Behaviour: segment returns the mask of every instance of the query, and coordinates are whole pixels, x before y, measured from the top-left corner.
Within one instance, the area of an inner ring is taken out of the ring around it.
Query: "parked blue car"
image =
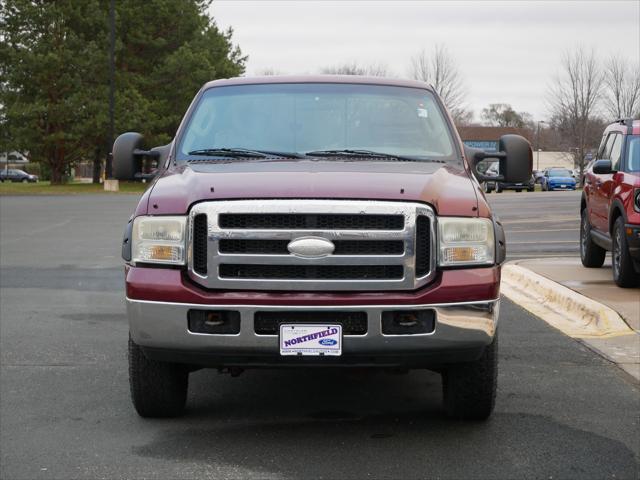
[[[571,171],[565,168],[549,168],[544,171],[544,175],[541,179],[542,190],[546,191],[559,190],[576,190],[576,181]]]

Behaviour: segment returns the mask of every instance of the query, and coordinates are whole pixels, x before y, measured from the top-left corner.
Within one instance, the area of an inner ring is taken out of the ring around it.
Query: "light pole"
[[[536,170],[540,171],[539,170],[539,163],[540,143],[540,124],[545,123],[547,122],[541,120],[537,122],[537,126],[536,147]]]
[[[114,124],[115,94],[115,0],[111,0],[109,6],[109,24],[110,28],[109,45],[109,126],[107,152],[107,156],[105,168],[105,177],[111,180],[113,172],[112,169],[112,150],[114,139]]]

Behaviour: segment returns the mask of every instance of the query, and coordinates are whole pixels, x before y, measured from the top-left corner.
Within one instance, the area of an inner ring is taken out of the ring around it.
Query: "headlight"
[[[161,216],[155,217],[141,216],[134,219],[132,235],[132,262],[137,263],[156,263],[180,265],[185,265],[185,233],[186,217],[180,216]]]
[[[480,265],[489,265],[495,263],[495,239],[492,220],[484,218],[468,218],[438,217],[438,250],[439,256],[438,261],[439,265],[444,267],[455,266]]]
[[[636,189],[634,193],[634,207],[636,211],[640,212],[640,188],[638,189]]]

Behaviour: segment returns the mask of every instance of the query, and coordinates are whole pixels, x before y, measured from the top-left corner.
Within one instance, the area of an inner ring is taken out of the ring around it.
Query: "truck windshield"
[[[450,161],[457,158],[449,127],[435,98],[428,90],[405,87],[358,84],[314,83],[245,85],[210,88],[202,94],[179,139],[177,161],[183,161],[198,158],[204,154],[208,157],[227,156],[219,149],[244,149],[260,152],[287,152],[293,157],[320,150],[364,150],[422,160]]]

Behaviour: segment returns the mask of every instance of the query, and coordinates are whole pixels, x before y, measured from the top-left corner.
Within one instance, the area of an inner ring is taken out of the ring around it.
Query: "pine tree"
[[[52,183],[62,183],[72,164],[84,159],[102,160],[108,150],[108,96],[109,0],[56,0],[5,0],[0,7],[0,30],[2,34],[0,50],[0,106],[0,126],[3,130],[2,143],[29,153],[30,160],[44,163],[50,171]],[[208,2],[193,0],[176,2],[172,0],[117,0],[116,5],[116,132],[131,130],[141,131],[152,144],[163,144],[171,139],[192,97],[206,80],[242,75],[246,59],[232,42],[232,31],[221,32],[207,12]]]

